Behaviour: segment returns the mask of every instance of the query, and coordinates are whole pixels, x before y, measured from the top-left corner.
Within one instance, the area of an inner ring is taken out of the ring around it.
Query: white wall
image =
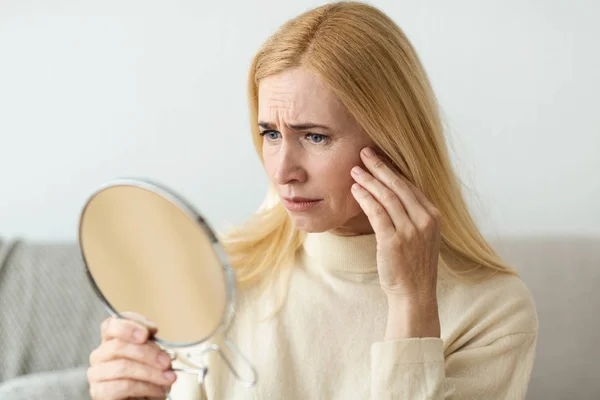
[[[251,145],[245,98],[246,70],[257,47],[285,20],[321,2],[309,1],[164,1],[0,0],[0,236],[18,235],[34,239],[75,239],[79,211],[89,193],[102,183],[118,176],[143,176],[153,178],[181,192],[217,227],[241,221],[260,205],[267,182]],[[600,234],[600,101],[599,3],[591,0],[403,1],[373,1],[399,23],[419,51],[442,105],[458,170],[469,190],[469,198],[483,231],[489,234]]]

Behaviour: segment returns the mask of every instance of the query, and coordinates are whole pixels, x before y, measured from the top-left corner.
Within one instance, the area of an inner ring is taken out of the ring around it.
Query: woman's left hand
[[[418,188],[403,177],[392,171],[372,149],[364,148],[361,152],[361,158],[370,173],[357,166],[352,169],[352,176],[358,182],[351,187],[353,195],[367,216],[375,233],[377,242],[377,263],[381,287],[391,304],[403,304],[407,307],[418,308],[437,313],[437,297],[436,293],[439,251],[441,238],[441,214]],[[419,313],[416,309],[411,313]]]

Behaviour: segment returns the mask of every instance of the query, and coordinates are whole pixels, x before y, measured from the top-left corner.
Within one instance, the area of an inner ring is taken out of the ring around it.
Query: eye
[[[328,137],[325,135],[313,133],[307,133],[305,137],[310,140],[314,143],[317,144],[322,143],[326,141]]]
[[[262,132],[261,131],[260,136],[265,137],[266,135],[267,139],[267,140],[272,141],[278,139],[280,134],[278,131],[272,130],[266,130]]]

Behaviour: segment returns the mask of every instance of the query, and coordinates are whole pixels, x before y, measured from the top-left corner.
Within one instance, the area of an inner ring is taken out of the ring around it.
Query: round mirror
[[[112,315],[123,318],[121,312],[132,311],[142,315],[155,322],[159,329],[153,340],[167,347],[186,347],[202,343],[218,332],[226,332],[233,317],[235,274],[230,266],[214,232],[203,218],[187,202],[164,187],[146,180],[134,179],[118,179],[102,186],[90,196],[81,213],[79,228],[79,244],[90,282],[106,308]],[[231,365],[217,345],[208,346],[208,351],[218,351],[231,369]],[[206,366],[198,365],[201,371],[184,371],[206,375]],[[243,383],[251,387],[255,381],[255,371],[254,378]],[[231,342],[225,341],[232,351],[238,353]]]

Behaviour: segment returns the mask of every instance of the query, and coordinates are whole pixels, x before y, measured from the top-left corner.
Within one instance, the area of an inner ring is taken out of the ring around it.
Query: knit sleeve
[[[444,348],[442,338],[415,338],[395,340],[374,343],[371,348],[371,399],[427,399],[432,400],[451,399],[472,400],[485,398],[490,399],[524,399],[533,365],[537,336],[537,332],[504,335],[482,346],[468,347],[456,351],[444,357]]]

